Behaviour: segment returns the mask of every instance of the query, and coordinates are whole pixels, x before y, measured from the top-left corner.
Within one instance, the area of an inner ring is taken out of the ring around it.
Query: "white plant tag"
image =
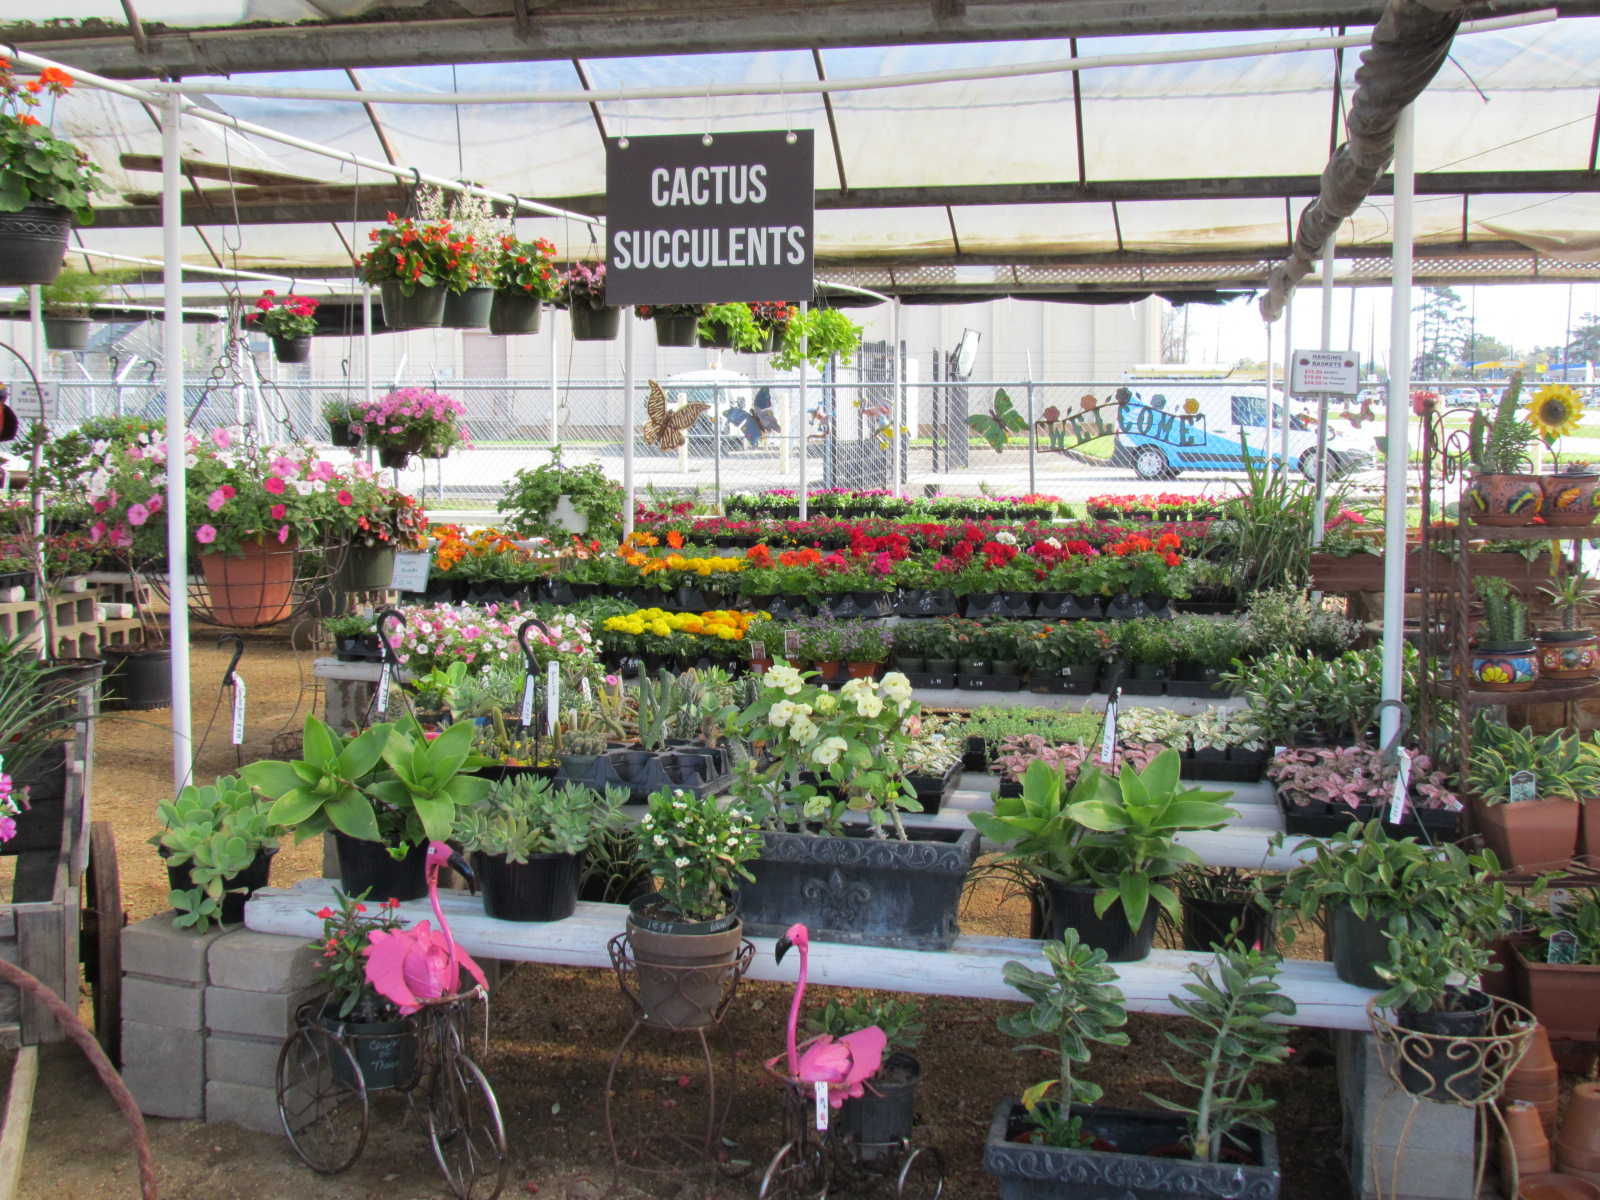
[[[818,1131],[826,1132],[829,1128],[830,1109],[829,1100],[829,1084],[825,1081],[816,1081],[814,1085],[815,1109],[815,1126]]]
[[[787,659],[793,660],[800,653],[801,643],[803,635],[800,630],[785,630],[784,635],[784,652]]]
[[[535,678],[530,674],[525,677],[520,718],[522,726],[526,727],[531,725],[535,691]]]
[[[1404,818],[1407,809],[1411,768],[1411,758],[1408,750],[1401,748],[1397,751],[1398,761],[1398,770],[1389,809],[1388,820],[1394,824],[1399,824]]]
[[[583,676],[580,681],[580,690],[581,696],[585,704],[591,703],[593,698],[592,690],[590,682],[587,676]]]
[[[380,721],[387,711],[391,678],[391,665],[386,661],[381,668],[378,684],[376,703],[376,710]]]
[[[1103,737],[1099,755],[1101,764],[1110,765],[1114,762],[1117,740],[1117,717],[1118,699],[1114,695],[1108,702],[1105,714]]]
[[[232,677],[233,698],[231,744],[238,746],[244,743],[246,692],[246,685],[241,675],[235,670]]]
[[[1513,774],[1509,780],[1508,793],[1508,801],[1513,804],[1537,800],[1537,776],[1531,771],[1523,770]]]
[[[553,736],[558,725],[560,684],[560,663],[552,661],[548,666],[546,705],[546,729],[547,735]]]

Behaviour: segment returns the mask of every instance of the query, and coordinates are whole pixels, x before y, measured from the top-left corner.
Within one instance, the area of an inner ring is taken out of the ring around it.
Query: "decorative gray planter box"
[[[1199,1163],[1182,1157],[1152,1157],[1153,1153],[1181,1143],[1186,1131],[1183,1118],[1163,1113],[1095,1107],[1076,1109],[1084,1118],[1084,1132],[1117,1146],[1117,1150],[1069,1149],[1030,1144],[1009,1140],[1024,1114],[1021,1105],[1008,1098],[997,1105],[984,1150],[983,1169],[999,1181],[1001,1200],[1132,1200],[1165,1200],[1171,1196],[1204,1200],[1278,1200],[1280,1181],[1278,1150],[1274,1134],[1249,1131],[1244,1136],[1261,1165]]]
[[[766,832],[764,853],[749,866],[756,880],[740,889],[738,907],[747,935],[780,936],[792,923],[805,923],[813,940],[920,950],[948,950],[958,936],[957,911],[966,874],[976,860],[979,839],[976,830],[911,829],[908,841],[875,838],[868,833],[837,838]]]

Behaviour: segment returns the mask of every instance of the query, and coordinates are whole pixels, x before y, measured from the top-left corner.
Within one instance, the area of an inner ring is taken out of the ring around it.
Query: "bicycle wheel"
[[[313,1170],[327,1175],[341,1172],[355,1162],[364,1148],[368,1127],[368,1101],[362,1073],[351,1051],[331,1031],[310,1023],[297,1030],[281,1047],[276,1070],[277,1103],[281,1124],[296,1153]]]
[[[463,1200],[495,1200],[503,1187],[507,1169],[505,1132],[496,1097],[485,1076],[473,1061],[462,1053],[445,1054],[433,1077],[428,1099],[428,1125],[430,1141],[437,1165],[454,1193]]]
[[[896,1200],[939,1200],[943,1193],[945,1181],[943,1156],[936,1148],[925,1147],[911,1151],[900,1171],[897,1182]]]
[[[768,1165],[762,1179],[758,1196],[760,1200],[825,1200],[829,1186],[827,1158],[823,1148],[814,1142],[790,1141],[780,1148]]]

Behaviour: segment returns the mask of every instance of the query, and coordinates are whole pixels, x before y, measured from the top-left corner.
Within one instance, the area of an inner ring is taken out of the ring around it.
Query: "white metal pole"
[[[1291,401],[1290,385],[1292,377],[1292,362],[1294,350],[1293,333],[1294,298],[1291,293],[1284,312],[1284,350],[1282,362],[1282,408],[1279,424],[1279,452],[1280,468],[1286,480],[1292,467],[1289,461],[1289,444]]]
[[[795,427],[797,431],[799,463],[798,518],[802,521],[808,520],[808,419],[807,392],[809,361],[808,311],[810,306],[803,301],[800,307],[802,325],[801,351],[802,357],[799,365],[798,416]]]
[[[166,97],[162,115],[164,311],[163,344],[166,392],[167,474],[166,516],[170,582],[171,716],[174,789],[179,790],[188,783],[192,767],[188,587],[189,572],[186,485],[186,446],[182,308],[181,208],[180,137],[182,97],[174,92]]]
[[[556,328],[556,310],[552,309],[550,313],[549,329],[550,401],[550,417],[549,428],[550,444],[553,449],[560,441],[559,419],[558,342]]]
[[[901,332],[901,301],[897,296],[892,300],[891,317],[891,346],[890,350],[892,391],[891,402],[891,492],[897,496],[902,493],[902,444],[905,411],[904,402],[904,383],[900,352]]]
[[[1321,546],[1325,531],[1326,462],[1328,409],[1328,398],[1325,393],[1319,395],[1316,458],[1316,502],[1313,514],[1312,546]],[[1334,291],[1335,238],[1330,237],[1324,247],[1322,266],[1322,304],[1320,349],[1327,350],[1331,348]]]
[[[1408,403],[1411,351],[1411,314],[1413,266],[1415,110],[1409,105],[1400,115],[1397,125],[1393,168],[1394,213],[1389,385],[1386,426],[1388,454],[1386,468],[1384,587],[1381,699],[1402,700],[1406,571],[1405,562],[1408,465]],[[1399,727],[1399,710],[1385,705],[1380,715],[1380,744],[1388,745]]]
[[[634,530],[635,490],[634,455],[635,426],[634,421],[634,396],[635,386],[634,363],[634,330],[636,322],[632,308],[628,306],[621,315],[624,328],[623,345],[625,358],[624,369],[623,426],[622,430],[624,503],[623,522],[624,536],[630,535]]]
[[[365,406],[372,406],[374,399],[373,364],[372,348],[373,344],[373,326],[372,293],[370,285],[363,284],[362,291],[363,328],[362,351],[362,368],[363,402]]]
[[[1270,473],[1272,469],[1271,460],[1273,390],[1276,344],[1272,324],[1266,324],[1265,413],[1264,424],[1261,436],[1262,444],[1259,449],[1262,469]]]
[[[40,285],[32,285],[27,288],[30,319],[30,346],[29,353],[31,365],[42,381],[44,373],[43,357],[44,353],[43,335],[42,300]],[[42,412],[43,396],[38,397]]]

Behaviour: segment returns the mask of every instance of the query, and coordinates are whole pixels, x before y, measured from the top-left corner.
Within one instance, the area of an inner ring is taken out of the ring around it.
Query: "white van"
[[[1261,384],[1144,380],[1120,391],[1114,463],[1132,467],[1142,480],[1170,479],[1185,471],[1239,471],[1245,468],[1245,454],[1257,467],[1270,460],[1275,467],[1280,461],[1280,425],[1283,413],[1281,397],[1274,396],[1269,424],[1266,388]],[[1375,459],[1373,445],[1337,431],[1330,425],[1326,449],[1330,478],[1373,466]],[[1313,409],[1291,409],[1288,462],[1308,478],[1314,478],[1317,438]]]

